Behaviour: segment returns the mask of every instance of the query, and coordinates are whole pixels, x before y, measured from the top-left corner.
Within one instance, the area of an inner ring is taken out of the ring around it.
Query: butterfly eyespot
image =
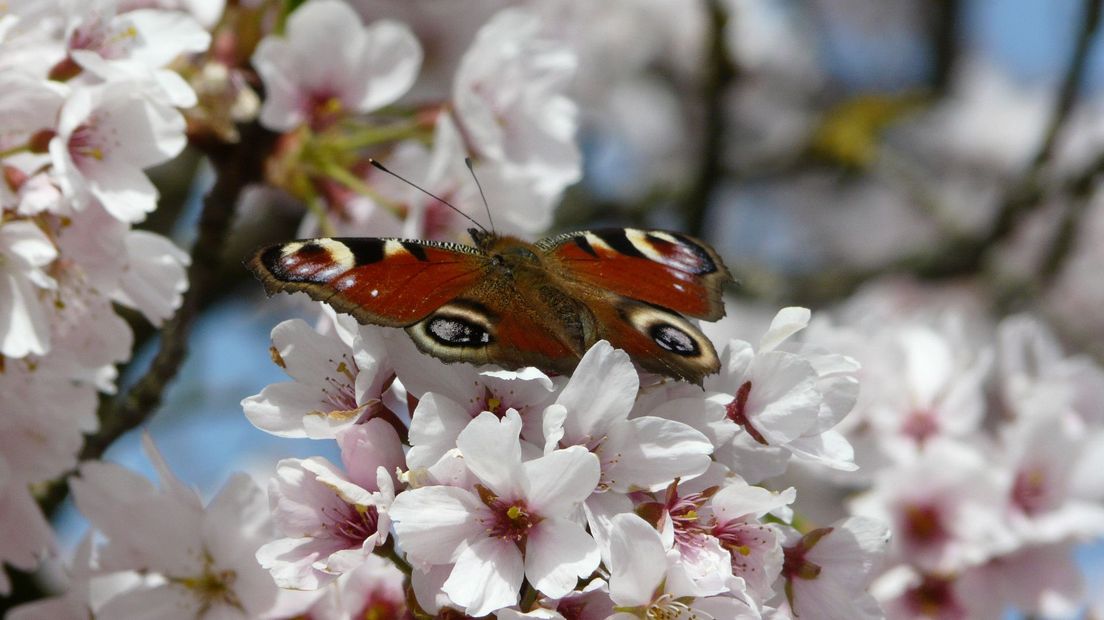
[[[489,344],[491,340],[490,333],[478,325],[456,317],[437,317],[430,320],[426,326],[426,332],[439,343],[448,346],[480,346]]]
[[[651,327],[649,334],[656,343],[664,349],[683,356],[696,357],[700,355],[701,350],[694,338],[686,332],[670,324],[658,323]]]
[[[448,357],[464,355],[473,350],[485,350],[495,342],[494,321],[490,312],[480,304],[466,300],[457,300],[440,308],[418,323],[408,327],[407,331],[421,350],[437,355]]]

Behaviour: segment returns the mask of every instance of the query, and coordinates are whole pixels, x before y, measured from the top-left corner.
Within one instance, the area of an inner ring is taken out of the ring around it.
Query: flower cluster
[[[208,49],[210,36],[191,15],[181,11],[117,6],[114,1],[6,3],[0,10],[0,219],[0,402],[0,421],[6,430],[0,444],[0,485],[4,494],[5,533],[0,560],[25,570],[34,568],[43,552],[53,547],[52,534],[32,498],[28,486],[51,481],[74,467],[84,434],[96,430],[96,393],[114,391],[117,364],[131,357],[132,332],[112,304],[139,311],[150,323],[159,324],[173,314],[187,285],[184,269],[189,257],[160,235],[131,228],[156,208],[158,193],[143,170],[173,158],[185,147],[185,119],[179,109],[195,105],[195,91],[168,65],[179,56]]]
[[[798,614],[832,603],[838,618],[875,616],[878,608],[864,591],[888,536],[884,524],[858,516],[803,534],[789,525],[795,489],[775,491],[753,484],[784,472],[791,461],[848,471],[855,469],[849,444],[833,428],[855,403],[858,367],[851,358],[788,342],[809,323],[809,311],[791,307],[780,312],[758,346],[733,338],[724,350],[722,370],[701,388],[641,376],[626,354],[601,341],[588,351],[571,377],[551,377],[534,368],[512,371],[443,364],[418,352],[405,336],[329,313],[320,331],[295,318],[273,330],[273,358],[291,378],[242,401],[246,414],[260,429],[283,436],[337,440],[341,465],[320,457],[282,460],[268,488],[275,524],[282,536],[262,546],[256,555],[281,587],[298,590],[334,589],[376,554],[402,558],[420,610],[436,615],[449,607],[475,617],[577,617],[573,615],[709,613],[718,618],[757,618],[781,607]]]
[[[856,299],[840,313],[838,324],[822,323],[811,328],[810,341],[833,344],[862,362],[863,395],[841,429],[855,447],[859,473],[832,481],[859,494],[849,504],[851,512],[888,522],[894,534],[885,570],[872,589],[893,617],[998,617],[1006,607],[1048,617],[1072,615],[1085,602],[1082,582],[1072,552],[1075,544],[1104,536],[1104,486],[1098,459],[1104,435],[1104,370],[1086,356],[1066,356],[1049,330],[1035,318],[1024,315],[1009,317],[991,329],[984,315],[960,302],[914,303],[915,289],[901,285],[880,287]]]

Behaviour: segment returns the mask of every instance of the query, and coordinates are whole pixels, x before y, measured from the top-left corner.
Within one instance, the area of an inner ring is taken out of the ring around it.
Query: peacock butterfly
[[[444,361],[495,364],[508,369],[530,366],[561,373],[571,373],[584,353],[600,339],[624,351],[644,370],[701,384],[704,376],[717,372],[720,365],[714,346],[685,316],[713,321],[723,317],[722,286],[733,279],[715,251],[703,242],[677,232],[616,228],[565,233],[532,243],[479,228],[468,229],[474,245],[389,238],[325,238],[295,241],[259,249],[246,263],[270,293],[302,291],[365,324],[404,327],[419,349]],[[373,166],[397,177],[451,207],[448,203],[372,161]]]
[[[303,291],[366,324],[404,327],[420,350],[448,362],[492,363],[509,369],[531,366],[562,373],[571,372],[587,349],[602,338],[626,352],[645,370],[697,383],[720,368],[713,344],[683,315],[713,321],[725,315],[720,290],[731,277],[715,251],[702,242],[681,234],[664,231],[614,228],[567,233],[531,243],[477,229],[469,229],[474,245],[384,238],[321,238],[274,245],[257,251],[247,264],[269,293]]]

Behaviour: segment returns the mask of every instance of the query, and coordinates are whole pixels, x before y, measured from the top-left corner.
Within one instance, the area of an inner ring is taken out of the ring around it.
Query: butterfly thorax
[[[500,236],[495,233],[474,229],[468,231],[472,238],[475,246],[486,254],[496,266],[501,268],[503,272],[516,275],[531,270],[542,270],[542,262],[538,254],[536,246],[519,238],[508,236]]]

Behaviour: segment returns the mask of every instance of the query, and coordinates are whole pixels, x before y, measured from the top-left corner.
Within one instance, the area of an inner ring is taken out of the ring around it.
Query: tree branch
[[[729,57],[725,39],[725,33],[728,17],[720,0],[708,0],[707,9],[709,14],[708,49],[702,95],[705,107],[702,137],[701,155],[696,168],[696,175],[683,201],[684,224],[687,232],[697,236],[702,235],[710,199],[722,176],[722,160],[727,131],[727,123],[724,101],[725,94],[736,76],[736,71]]]

